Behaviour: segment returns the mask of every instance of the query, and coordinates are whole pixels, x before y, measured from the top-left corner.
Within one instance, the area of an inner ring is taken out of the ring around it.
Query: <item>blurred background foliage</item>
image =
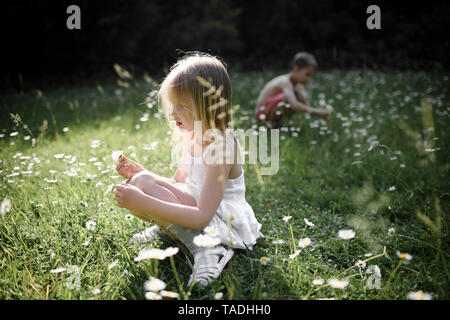
[[[1,88],[24,86],[33,84],[46,85],[78,81],[103,74],[106,78],[114,73],[112,65],[118,63],[130,69],[133,74],[147,72],[155,76],[163,75],[184,51],[200,50],[221,56],[227,63],[229,68],[238,70],[287,69],[294,53],[303,50],[316,54],[321,69],[335,68],[406,69],[413,70],[448,69],[450,65],[448,52],[450,48],[447,32],[450,28],[450,5],[445,1],[414,2],[406,1],[357,1],[345,2],[334,0],[264,0],[226,0],[180,1],[170,0],[48,1],[17,0],[2,4],[1,17],[1,28],[4,58],[1,63]],[[370,30],[365,26],[368,15],[365,10],[371,3],[381,7],[381,30]],[[66,9],[71,3],[81,7],[81,30],[67,30],[66,23],[68,16]]]

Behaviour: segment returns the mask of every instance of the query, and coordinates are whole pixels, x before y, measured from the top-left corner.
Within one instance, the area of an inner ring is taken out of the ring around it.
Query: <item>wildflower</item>
[[[167,258],[168,257],[175,255],[177,252],[178,254],[179,248],[177,247],[169,247],[164,250],[164,252]]]
[[[92,288],[92,292],[95,296],[96,295],[101,293],[101,290],[98,288],[94,288],[93,290]]]
[[[274,240],[273,239],[272,244],[283,244],[284,242],[284,240],[280,239],[278,240]]]
[[[394,234],[395,234],[395,229],[393,228],[389,228],[388,231],[388,235],[391,236]]]
[[[64,127],[62,130],[64,131],[62,132],[68,132],[69,130],[69,128],[68,127]]]
[[[304,220],[305,224],[309,226],[309,227],[313,227],[316,225],[314,224],[307,219],[305,217]]]
[[[134,258],[134,261],[139,261],[149,259],[157,259],[162,260],[166,258],[166,254],[164,250],[159,249],[155,248],[150,248],[152,249],[147,249],[140,251],[138,257]]]
[[[349,283],[349,281],[347,280],[340,280],[333,278],[334,279],[330,279],[326,282],[333,288],[338,289],[344,289]]]
[[[269,262],[270,262],[271,259],[265,256],[264,256],[260,258],[260,263],[264,265],[265,265]]]
[[[218,292],[214,295],[214,299],[217,300],[218,300],[222,299],[223,295],[223,294],[222,292]]]
[[[347,240],[351,239],[355,237],[355,232],[353,230],[349,229],[347,230],[340,230],[338,234],[338,236],[342,239]]]
[[[162,298],[159,294],[155,293],[150,291],[151,292],[146,292],[145,297],[148,300],[161,300]]]
[[[323,285],[324,281],[323,279],[315,279],[312,281],[313,285],[317,285],[318,286]]]
[[[59,154],[55,154],[54,157],[54,158],[58,159],[62,159],[63,158],[65,154],[63,153]]]
[[[118,265],[119,261],[118,259],[115,259],[112,263],[108,265],[107,269],[110,270],[113,268]]]
[[[175,292],[171,291],[169,291],[161,290],[160,293],[161,296],[172,298],[178,298],[179,294]]]
[[[11,203],[10,199],[6,198],[4,198],[1,204],[0,209],[0,214],[4,214],[8,212],[10,212],[11,204]]]
[[[96,222],[94,220],[90,220],[88,221],[87,221],[85,226],[88,230],[93,231],[94,231],[96,227]]]
[[[304,239],[300,239],[298,245],[299,247],[304,248],[311,244],[311,239],[309,238],[302,238]]]
[[[398,250],[397,253],[396,253],[398,257],[402,260],[406,262],[410,261],[412,258],[412,256],[410,254],[406,253],[400,253]]]
[[[62,272],[66,271],[66,268],[62,267],[59,268],[50,270],[50,273],[54,273],[54,274],[58,273],[62,273]]]
[[[112,150],[111,156],[113,161],[118,162],[121,157],[122,155],[123,157],[123,151],[121,150],[114,150],[113,152]]]
[[[215,237],[210,237],[212,236],[206,235],[201,234],[194,237],[193,241],[196,246],[201,247],[214,247],[220,243],[221,242],[219,238]]]
[[[289,257],[291,260],[298,256],[301,252],[301,250],[296,250],[293,254],[289,255]]]
[[[126,214],[125,217],[126,220],[132,220],[133,219],[133,215],[129,214]]]
[[[91,144],[92,149],[93,148],[96,148],[100,146],[100,140],[93,140]]]
[[[144,286],[144,287],[146,291],[150,291],[157,292],[166,288],[166,283],[159,279],[152,277],[150,277],[150,279],[145,281]]]
[[[409,292],[407,296],[408,299],[411,300],[430,300],[432,299],[431,294],[424,292],[421,290],[414,292]]]
[[[388,191],[395,191],[396,189],[396,187],[394,186],[390,186],[392,187],[389,187]]]
[[[293,217],[291,216],[285,216],[281,219],[286,223]]]
[[[363,260],[358,260],[355,265],[359,267],[364,269],[366,266],[366,262],[362,261]]]
[[[210,226],[206,227],[203,231],[207,234],[211,235],[212,236],[217,236],[217,230],[213,227],[208,227]]]

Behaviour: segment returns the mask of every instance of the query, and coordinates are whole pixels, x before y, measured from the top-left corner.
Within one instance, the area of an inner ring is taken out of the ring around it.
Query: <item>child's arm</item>
[[[314,108],[310,106],[309,105],[299,101],[298,100],[294,92],[292,84],[288,85],[282,87],[283,91],[288,102],[294,110],[302,112],[306,112],[326,119],[328,120],[329,116],[329,112],[325,110],[321,109]]]
[[[121,193],[121,207],[138,211],[144,216],[140,217],[145,220],[150,221],[154,218],[158,219],[184,227],[199,230],[203,230],[209,223],[216,212],[222,199],[225,189],[225,183],[218,181],[221,174],[227,177],[231,168],[232,164],[225,164],[221,165],[207,165],[205,180],[200,194],[198,203],[196,207],[164,201],[143,193],[140,189],[126,186],[117,186]],[[226,182],[226,178],[222,180]]]
[[[310,105],[305,94],[303,85],[299,83],[295,85],[294,89],[297,97],[299,101],[307,105]]]

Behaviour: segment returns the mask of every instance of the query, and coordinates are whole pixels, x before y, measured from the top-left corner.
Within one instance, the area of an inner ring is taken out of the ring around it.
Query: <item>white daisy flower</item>
[[[93,140],[91,144],[92,149],[93,148],[97,148],[99,147],[101,143],[100,140]]]
[[[138,257],[134,258],[134,261],[139,261],[149,259],[157,259],[162,260],[166,258],[167,257],[166,254],[165,250],[163,250],[155,248],[151,248],[149,249],[145,249],[140,251],[138,255]]]
[[[347,280],[339,280],[335,278],[331,278],[333,279],[329,279],[327,282],[332,288],[339,289],[344,289],[349,283],[349,281]]]
[[[278,240],[274,240],[273,239],[272,244],[283,244],[284,242],[284,240],[280,239]]]
[[[174,298],[178,298],[179,296],[179,294],[175,292],[171,291],[161,290],[160,293],[161,296],[165,297]]]
[[[316,225],[314,224],[307,219],[305,217],[304,220],[305,224],[309,226],[309,227],[313,227]]]
[[[392,187],[389,187],[388,191],[395,191],[396,189],[396,187],[394,186],[390,186]]]
[[[1,204],[0,209],[0,214],[4,214],[8,212],[10,212],[11,204],[11,200],[7,198],[4,198]]]
[[[287,223],[292,217],[293,216],[284,216],[282,219],[283,221]]]
[[[87,221],[85,226],[88,230],[93,231],[95,230],[96,226],[96,221],[92,220],[88,220],[90,221]]]
[[[63,153],[59,154],[55,154],[54,157],[54,158],[58,159],[62,159],[63,158],[65,154]]]
[[[405,261],[406,262],[410,261],[412,259],[412,255],[411,255],[407,253],[402,253],[398,251],[396,253],[397,255],[400,259]]]
[[[62,267],[59,268],[50,270],[50,273],[54,273],[54,274],[58,273],[62,273],[62,272],[66,271],[66,268]]]
[[[163,298],[160,295],[151,291],[145,293],[145,298],[148,300],[160,300]]]
[[[121,150],[113,150],[111,154],[112,160],[116,162],[119,161],[120,157],[123,156],[123,151]]]
[[[118,265],[119,261],[118,259],[115,259],[112,263],[108,265],[107,269],[110,270],[113,268]]]
[[[307,238],[300,239],[298,243],[298,246],[302,248],[304,248],[311,244],[311,239],[307,237]]]
[[[300,250],[296,250],[293,254],[289,255],[289,257],[291,260],[298,256],[301,252],[303,250],[298,249]]]
[[[269,261],[270,263],[271,259],[265,256],[264,256],[260,258],[260,263],[264,265],[266,265]]]
[[[315,285],[319,286],[324,284],[324,280],[322,279],[315,279],[312,281],[313,285]]]
[[[220,239],[216,237],[212,237],[208,235],[205,235],[201,234],[194,237],[193,241],[196,246],[201,247],[214,247],[219,244],[220,244],[221,240]]]
[[[339,238],[346,240],[347,240],[351,239],[355,237],[355,232],[353,230],[349,229],[345,230],[340,230],[338,234]]]
[[[391,228],[388,229],[388,235],[391,236],[395,234],[395,229],[391,227]]]
[[[223,298],[223,294],[222,292],[218,292],[214,295],[214,299],[217,300],[219,300]]]
[[[362,261],[363,260],[358,260],[355,265],[363,269],[366,267],[366,262]]]
[[[179,249],[178,247],[169,247],[164,250],[164,252],[167,258],[168,257],[172,256],[178,253]]]
[[[431,294],[424,292],[421,290],[414,292],[409,292],[407,296],[408,299],[411,300],[430,300],[432,299]]]
[[[203,229],[204,233],[208,234],[212,236],[217,236],[217,230],[213,227],[208,226],[208,228],[207,226],[204,230]]]
[[[95,295],[97,295],[101,293],[101,290],[98,288],[94,288],[93,290],[92,288],[92,293]]]
[[[150,279],[145,281],[144,285],[144,289],[147,291],[150,291],[157,292],[166,288],[166,283],[163,281],[159,279],[152,277],[150,277]]]

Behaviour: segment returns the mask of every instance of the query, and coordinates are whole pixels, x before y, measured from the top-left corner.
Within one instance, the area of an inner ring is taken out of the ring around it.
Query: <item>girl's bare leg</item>
[[[171,180],[148,171],[145,171],[134,176],[128,183],[140,188],[143,192],[154,197],[164,201],[183,204],[192,206],[196,206],[196,201],[193,197],[174,185]],[[131,212],[147,221],[152,221],[160,226],[164,228],[171,224],[163,219],[155,218],[154,217],[144,219],[142,214],[138,212],[131,211]]]

